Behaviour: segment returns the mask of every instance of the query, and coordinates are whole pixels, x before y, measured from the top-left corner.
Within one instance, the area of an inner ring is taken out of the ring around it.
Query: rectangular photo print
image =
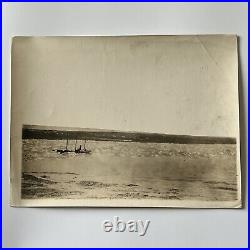
[[[11,206],[85,206],[114,207],[175,207],[198,208],[241,208],[241,191],[238,86],[237,37],[232,35],[195,35],[191,36],[132,36],[110,37],[14,37],[12,44],[11,152]]]

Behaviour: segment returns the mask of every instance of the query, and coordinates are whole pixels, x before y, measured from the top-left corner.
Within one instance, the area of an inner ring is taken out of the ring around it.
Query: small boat
[[[67,134],[67,138],[66,145],[65,149],[57,149],[56,152],[62,154],[68,153],[71,152],[75,152],[73,151],[68,149],[68,132]]]
[[[90,154],[91,152],[91,150],[87,149],[86,148],[86,139],[84,143],[84,148],[83,149],[81,148],[82,146],[81,144],[77,150],[76,145],[75,143],[75,153],[77,154],[81,153]],[[77,144],[77,139],[76,142]]]
[[[56,152],[62,154],[71,152],[75,152],[74,151],[65,149],[66,150],[57,149]]]

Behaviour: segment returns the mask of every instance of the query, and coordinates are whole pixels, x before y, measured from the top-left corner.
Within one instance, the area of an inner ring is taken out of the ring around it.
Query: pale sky
[[[220,136],[238,136],[238,118],[237,45],[235,36],[141,36],[119,37],[60,37],[14,38],[12,45],[12,122],[17,128],[24,124],[90,128],[100,128],[116,130],[151,132],[174,134]]]

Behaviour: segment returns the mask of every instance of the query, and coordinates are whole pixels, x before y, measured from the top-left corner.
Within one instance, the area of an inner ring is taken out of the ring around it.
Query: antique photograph
[[[238,86],[237,37],[233,35],[194,35],[192,36],[144,36],[98,37],[14,37],[12,43],[12,96],[11,139],[11,175],[12,205],[17,206],[114,206],[163,207],[232,208],[241,207]]]

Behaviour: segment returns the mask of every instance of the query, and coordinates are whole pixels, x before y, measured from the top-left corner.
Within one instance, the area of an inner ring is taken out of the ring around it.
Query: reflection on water
[[[65,149],[66,142],[62,140],[46,140],[28,139],[23,141],[23,164],[22,197],[27,198],[107,198],[159,199],[220,200],[235,200],[237,196],[236,173],[236,145],[216,144],[178,144],[156,143],[120,142],[104,141],[87,141],[86,148],[92,150],[90,155],[73,153],[61,154],[57,153],[55,149]],[[76,141],[69,141],[68,149],[74,150]],[[84,143],[79,141],[77,146]]]

